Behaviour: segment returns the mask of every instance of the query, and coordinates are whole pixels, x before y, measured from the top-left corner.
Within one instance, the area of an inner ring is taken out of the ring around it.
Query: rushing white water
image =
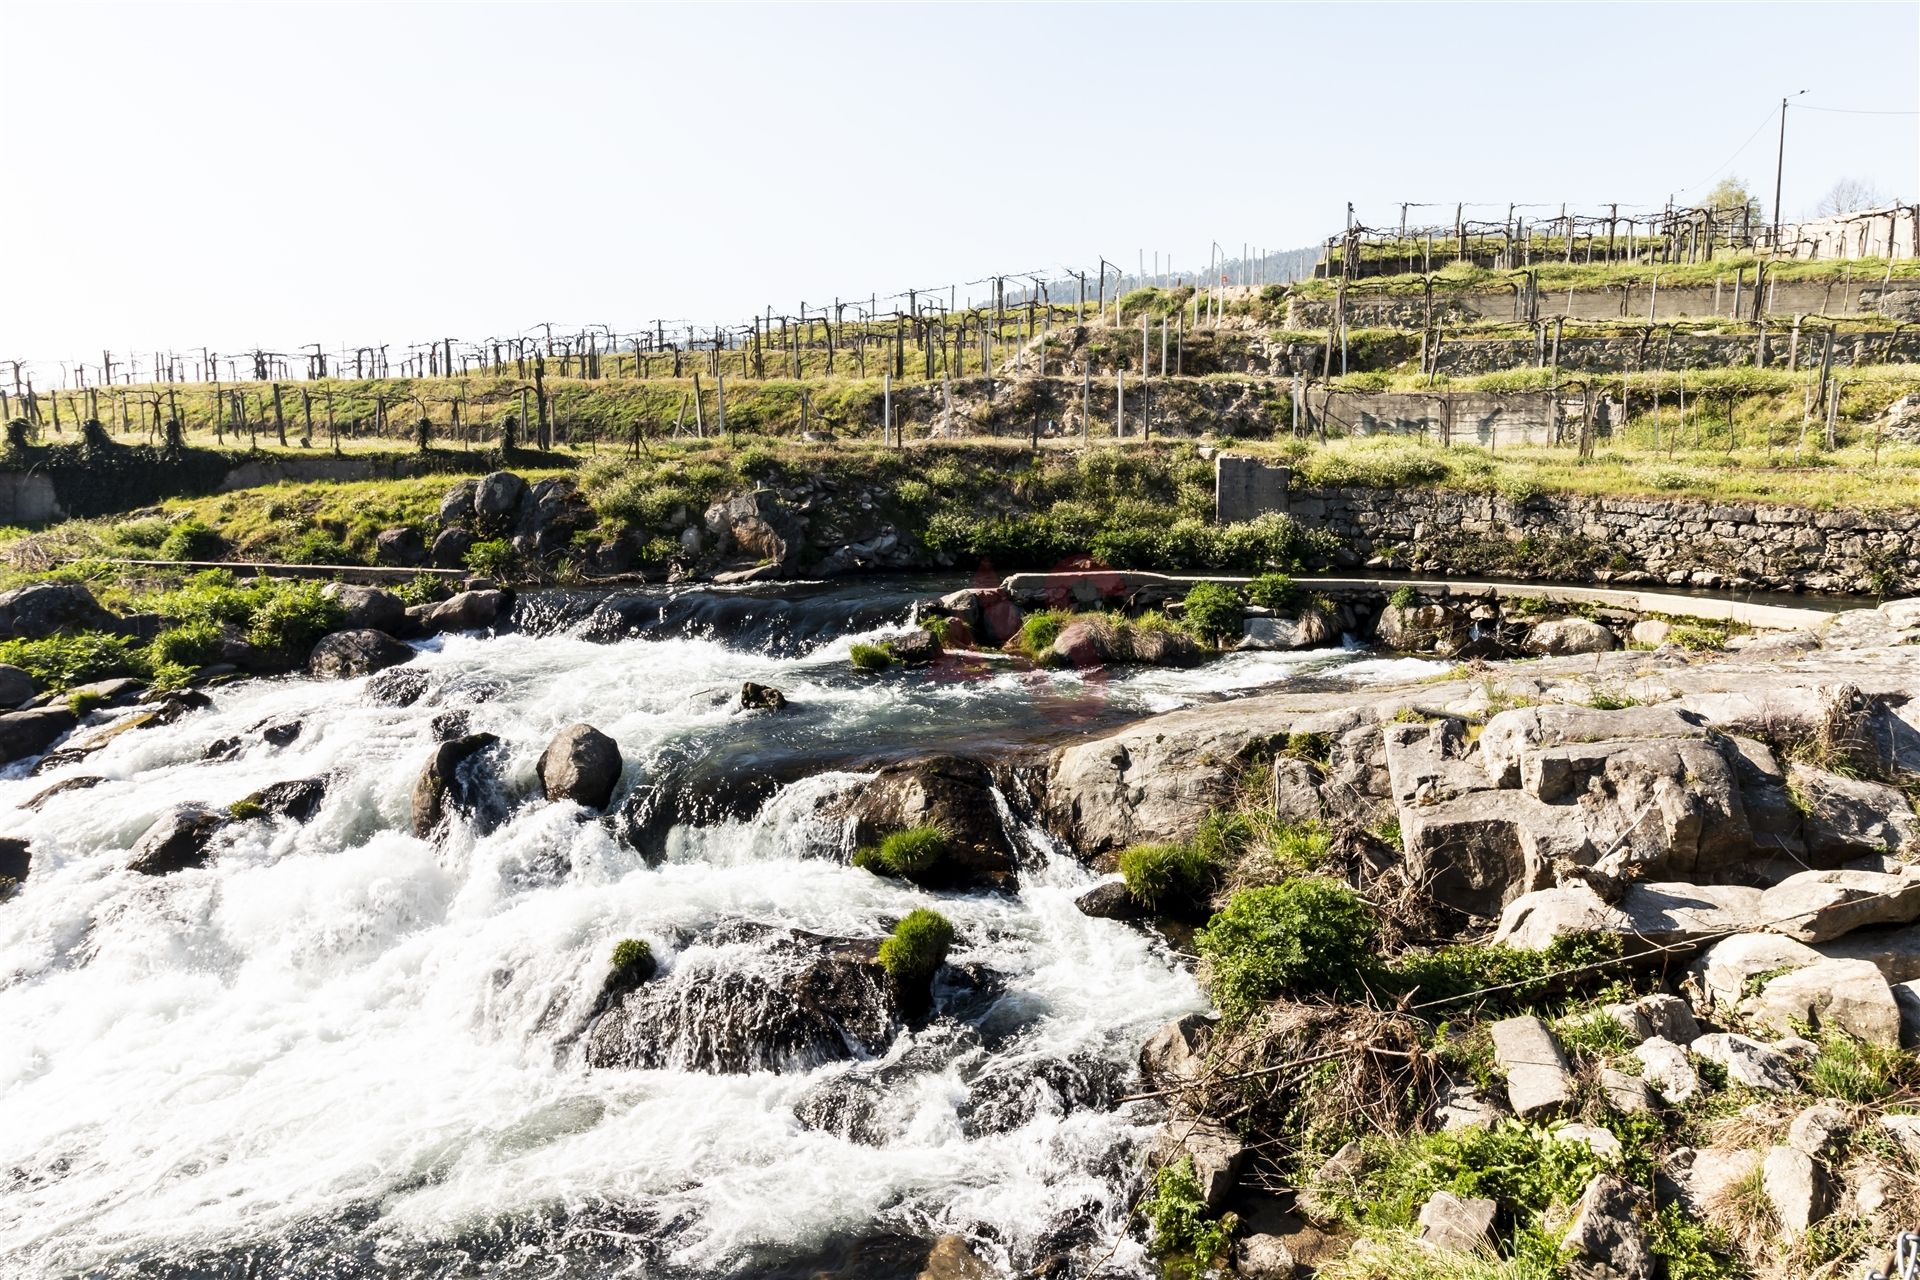
[[[584,719],[618,739],[632,776],[673,743],[790,734],[799,745],[939,741],[984,723],[1071,722],[1269,682],[1333,656],[1246,655],[1190,672],[1115,676],[1091,694],[1080,676],[1018,674],[996,661],[958,678],[899,672],[868,680],[847,673],[845,637],[795,660],[688,638],[593,644],[565,637],[447,638],[417,659],[435,685],[413,708],[374,705],[361,682],[253,681],[216,691],[214,708],[121,736],[98,754],[40,777],[0,776],[0,830],[32,841],[34,867],[21,894],[0,908],[0,1275],[336,1276],[773,1274],[779,1261],[874,1236],[964,1231],[1002,1266],[1030,1257],[1068,1222],[1089,1262],[1137,1270],[1138,1249],[1118,1237],[1134,1154],[1155,1118],[1142,1104],[1072,1110],[1044,1106],[1006,1132],[969,1133],[961,1115],[971,1073],[1024,1060],[1094,1059],[1124,1070],[1151,1029],[1204,1003],[1194,983],[1147,932],[1079,914],[1072,902],[1093,877],[1028,830],[1031,860],[1017,895],[929,894],[845,866],[845,836],[817,805],[863,776],[837,769],[787,784],[754,817],[674,832],[665,864],[651,868],[576,806],[538,801],[533,764],[554,729]],[[579,1044],[616,939],[646,938],[664,965],[728,962],[700,931],[740,920],[863,939],[934,898],[959,932],[952,962],[996,971],[1004,984],[990,1045],[889,1079],[887,1139],[862,1143],[798,1122],[795,1104],[834,1076],[903,1061],[927,1033],[902,1033],[882,1062],[736,1075],[587,1068]],[[458,823],[437,845],[408,835],[409,791],[431,743],[431,718],[453,707],[499,737],[511,812],[484,834]],[[207,865],[158,879],[126,871],[126,851],[160,812],[189,799],[224,806],[271,782],[326,775],[330,787],[311,822],[249,821],[225,828]],[[273,717],[301,721],[299,736],[278,749],[252,736],[236,759],[206,762],[207,746]],[[743,679],[777,684],[796,704],[787,717],[743,717],[732,695]],[[83,774],[106,781],[21,808],[48,785]]]

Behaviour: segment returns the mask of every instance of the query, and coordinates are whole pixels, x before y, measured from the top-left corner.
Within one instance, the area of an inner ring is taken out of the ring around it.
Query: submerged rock
[[[146,875],[163,875],[203,865],[207,856],[207,847],[212,838],[227,821],[226,815],[203,804],[189,803],[171,809],[152,824],[133,847],[128,865],[130,870]]]
[[[257,808],[265,815],[287,818],[298,823],[306,823],[317,811],[326,794],[327,782],[325,778],[316,777],[279,782],[255,792],[244,799],[236,808],[248,807]]]
[[[446,819],[455,811],[471,811],[476,798],[462,768],[472,758],[498,742],[496,735],[479,732],[438,744],[428,759],[416,781],[412,794],[412,830],[421,839],[430,838]]]
[[[430,679],[426,671],[412,667],[393,667],[378,673],[363,687],[363,694],[370,701],[380,705],[407,707],[419,701],[429,689]]]

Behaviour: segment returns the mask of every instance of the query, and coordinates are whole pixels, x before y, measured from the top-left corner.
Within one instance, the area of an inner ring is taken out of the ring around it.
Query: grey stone
[[[1775,1146],[1767,1153],[1762,1166],[1763,1187],[1782,1231],[1789,1236],[1798,1235],[1825,1216],[1829,1206],[1827,1183],[1824,1173],[1811,1156],[1790,1146]]]
[[[1701,1084],[1698,1072],[1690,1060],[1686,1048],[1655,1036],[1635,1047],[1633,1053],[1642,1065],[1644,1081],[1653,1088],[1669,1103],[1676,1106],[1684,1105],[1699,1093]]]
[[[1849,1130],[1846,1114],[1841,1108],[1827,1103],[1818,1103],[1802,1109],[1788,1127],[1786,1145],[1824,1163],[1837,1149],[1841,1140]]]
[[[1920,1163],[1920,1115],[1904,1114],[1883,1114],[1877,1117],[1876,1125],[1901,1151],[1909,1162]]]
[[[1556,1125],[1550,1133],[1555,1142],[1576,1142],[1586,1146],[1597,1155],[1610,1162],[1616,1162],[1624,1155],[1624,1149],[1619,1139],[1611,1131],[1598,1126],[1575,1122]]]
[[[1217,1123],[1177,1113],[1161,1130],[1148,1161],[1154,1167],[1163,1167],[1185,1158],[1191,1158],[1202,1199],[1210,1213],[1217,1213],[1224,1207],[1236,1181],[1245,1153],[1244,1143],[1232,1131]]]
[[[1703,1013],[1718,1009],[1735,1010],[1750,993],[1749,984],[1762,975],[1773,975],[1819,963],[1822,955],[1805,944],[1776,934],[1746,933],[1726,938],[1712,945],[1689,969],[1703,1000]]]
[[[1858,1039],[1888,1047],[1899,1046],[1901,1016],[1891,988],[1877,967],[1866,960],[1824,960],[1772,978],[1740,1006],[1754,1026],[1785,1034],[1800,1022],[1818,1029],[1838,1029]]]
[[[770,489],[758,489],[715,502],[704,513],[704,525],[716,540],[716,549],[720,555],[738,554],[778,569],[790,568],[801,552],[804,536],[801,524]]]
[[[1654,993],[1641,997],[1632,1006],[1646,1019],[1650,1027],[1650,1033],[1683,1045],[1688,1044],[1700,1034],[1700,1028],[1686,1002],[1677,996],[1661,993]]]
[[[101,606],[87,587],[76,583],[49,582],[30,584],[0,593],[0,638],[43,638],[62,632],[113,629],[116,618]]]
[[[33,709],[0,714],[0,764],[11,763],[43,752],[78,724],[78,719],[65,705],[52,705]]]
[[[33,679],[25,670],[8,664],[0,664],[0,707],[15,707],[31,698],[35,691]]]
[[[1286,1242],[1282,1237],[1268,1233],[1254,1233],[1241,1238],[1235,1246],[1234,1273],[1246,1280],[1290,1280],[1297,1273],[1298,1265]]]
[[[1797,763],[1789,767],[1788,778],[1792,792],[1805,810],[1805,837],[1810,859],[1817,868],[1835,866],[1850,859],[1878,853],[1895,853],[1910,846],[1920,828],[1911,805],[1898,789],[1879,783],[1840,775]]]
[[[456,526],[442,529],[434,539],[427,558],[432,567],[442,569],[459,569],[465,566],[467,555],[475,543],[473,534],[464,528]]]
[[[1178,1088],[1198,1080],[1205,1070],[1207,1042],[1214,1022],[1202,1014],[1190,1014],[1163,1026],[1147,1040],[1140,1050],[1139,1062],[1143,1079],[1155,1089]]]
[[[1875,964],[1891,983],[1903,983],[1920,979],[1920,925],[1888,928],[1868,928],[1851,933],[1844,937],[1820,944],[1816,949],[1822,955],[1836,959],[1865,959]]]
[[[1076,898],[1075,905],[1082,914],[1095,918],[1132,921],[1151,918],[1152,912],[1135,899],[1122,880],[1116,877],[1096,885]]]
[[[1580,933],[1615,934],[1629,953],[1651,947],[1680,947],[1757,925],[1762,892],[1755,887],[1676,883],[1630,884],[1617,902],[1607,903],[1586,883],[1571,883],[1522,895],[1504,909],[1494,941],[1528,949],[1545,949],[1555,938]]]
[[[480,733],[440,742],[429,756],[416,781],[411,798],[411,823],[414,834],[421,839],[430,838],[453,812],[471,808],[475,797],[471,796],[461,776],[461,767],[479,753],[496,744],[498,740],[494,734]]]
[[[1464,1198],[1447,1191],[1438,1191],[1422,1207],[1417,1218],[1421,1241],[1434,1249],[1450,1252],[1473,1252],[1490,1246],[1497,1205],[1494,1200],[1485,1198]]]
[[[437,523],[444,528],[462,524],[472,517],[474,510],[474,497],[479,481],[470,479],[461,481],[446,491],[437,512]]]
[[[1527,651],[1535,654],[1568,655],[1607,652],[1619,647],[1610,628],[1586,618],[1570,617],[1539,622],[1529,630],[1524,646]]]
[[[1719,1208],[1735,1188],[1748,1179],[1763,1163],[1763,1153],[1749,1148],[1714,1148],[1701,1149],[1693,1153],[1690,1166],[1678,1181],[1683,1204],[1696,1215],[1704,1215]]]
[[[310,672],[319,678],[340,679],[365,675],[408,662],[415,656],[414,650],[382,632],[368,629],[336,631],[324,637],[314,646],[308,662]]]
[[[1654,1034],[1652,1024],[1642,1012],[1632,1004],[1616,1002],[1604,1005],[1599,1012],[1599,1016],[1608,1018],[1619,1024],[1625,1031],[1630,1044],[1637,1045]]]
[[[1665,643],[1671,632],[1671,624],[1657,619],[1646,619],[1636,623],[1631,629],[1630,640],[1634,646],[1650,649],[1656,648]]]
[[[1920,874],[1838,870],[1799,872],[1764,892],[1759,911],[1771,930],[1810,944],[1830,941],[1867,925],[1910,923],[1920,918]]]
[[[1910,1049],[1920,1047],[1920,979],[1890,984],[1900,1016],[1901,1047]]]
[[[1316,610],[1308,610],[1295,619],[1272,617],[1251,617],[1243,622],[1242,637],[1238,648],[1250,650],[1293,650],[1325,647],[1338,641],[1338,632],[1324,614]]]
[[[1573,1100],[1573,1081],[1568,1064],[1546,1024],[1537,1017],[1523,1016],[1497,1021],[1491,1029],[1496,1062],[1506,1074],[1508,1099],[1516,1116],[1531,1118],[1563,1109]]]
[[[322,590],[324,595],[339,602],[345,612],[343,630],[374,630],[391,634],[404,624],[406,605],[399,597],[383,589],[332,581]]]
[[[417,567],[426,563],[427,547],[421,532],[411,526],[400,526],[381,531],[375,538],[375,562],[382,565],[398,567]]]
[[[428,635],[479,630],[493,627],[507,611],[511,603],[511,593],[497,589],[463,591],[442,602],[408,608],[407,615],[422,632]]]
[[[1688,1050],[1694,1057],[1719,1064],[1725,1069],[1729,1082],[1758,1090],[1773,1092],[1792,1092],[1797,1086],[1788,1058],[1758,1041],[1735,1033],[1718,1032],[1704,1035],[1694,1041]]]
[[[527,495],[527,486],[522,478],[510,472],[490,473],[479,481],[473,494],[473,509],[476,520],[483,530],[499,532],[517,520],[520,506]]]
[[[1653,1280],[1656,1259],[1642,1221],[1651,1211],[1646,1192],[1609,1173],[1594,1176],[1583,1192],[1561,1246],[1569,1256],[1564,1268],[1571,1280]]]
[[[539,759],[537,770],[545,797],[551,801],[569,801],[590,809],[605,808],[619,781],[623,767],[619,746],[613,739],[588,724],[576,723],[563,728],[551,741]]]
[[[154,822],[133,846],[128,865],[130,870],[145,875],[163,875],[200,866],[206,861],[209,841],[227,821],[226,815],[203,804],[187,803],[170,809]]]
[[[1447,1089],[1445,1097],[1435,1111],[1435,1118],[1446,1132],[1468,1128],[1488,1128],[1512,1113],[1496,1099],[1483,1095],[1476,1087],[1454,1084]]]
[[[1599,1074],[1599,1083],[1607,1104],[1613,1111],[1623,1114],[1630,1114],[1652,1110],[1655,1101],[1651,1088],[1642,1077],[1610,1067],[1601,1067]]]

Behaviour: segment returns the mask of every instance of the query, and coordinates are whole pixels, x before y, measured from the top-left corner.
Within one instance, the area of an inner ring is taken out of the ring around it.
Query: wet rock
[[[365,675],[408,662],[415,656],[414,650],[380,631],[362,629],[335,632],[323,637],[315,646],[309,658],[309,671],[318,678],[343,679]]]
[[[1586,618],[1571,617],[1540,622],[1529,629],[1524,646],[1529,653],[1558,656],[1610,652],[1619,646],[1610,628]]]
[[[327,780],[322,777],[290,780],[272,784],[246,797],[240,804],[256,807],[266,815],[286,818],[297,823],[305,823],[316,813],[326,794]]]
[[[8,764],[43,752],[78,724],[78,719],[67,707],[58,705],[0,714],[0,764]]]
[[[33,697],[35,690],[32,677],[22,669],[8,664],[0,664],[0,707],[16,707]]]
[[[940,641],[931,633],[923,629],[914,629],[888,638],[885,642],[895,661],[907,666],[923,666],[934,663],[943,653]]]
[[[83,585],[71,583],[35,583],[0,593],[0,638],[42,638],[65,632],[114,629],[116,617],[100,606],[90,590]]]
[[[1920,872],[1885,873],[1869,871],[1825,870],[1798,873],[1765,891],[1760,902],[1760,912],[1774,931],[1803,942],[1820,943],[1839,938],[1861,927],[1884,924],[1908,924],[1920,918]]]
[[[463,528],[454,527],[441,530],[434,539],[428,553],[428,562],[431,567],[441,569],[459,569],[465,566],[466,558],[476,541],[472,533]]]
[[[1324,647],[1336,641],[1339,633],[1330,620],[1317,610],[1307,610],[1295,619],[1272,617],[1252,617],[1244,620],[1239,648],[1247,650],[1292,650]]]
[[[997,1273],[974,1253],[963,1237],[949,1234],[937,1239],[917,1280],[995,1280]]]
[[[1569,1105],[1573,1096],[1573,1079],[1567,1062],[1546,1024],[1537,1017],[1525,1016],[1497,1021],[1491,1028],[1495,1060],[1506,1073],[1508,1098],[1515,1114],[1524,1119],[1555,1112]]]
[[[1446,1191],[1438,1191],[1422,1206],[1418,1215],[1419,1239],[1433,1249],[1448,1252],[1476,1252],[1490,1247],[1497,1205],[1494,1200],[1486,1198],[1465,1198]]]
[[[11,837],[0,837],[0,880],[10,880],[18,884],[27,880],[31,864],[31,854],[29,842],[23,839]]]
[[[428,759],[416,781],[412,794],[411,818],[413,833],[421,839],[428,839],[453,812],[472,810],[477,797],[462,768],[477,755],[498,742],[496,735],[481,732],[438,744]]]
[[[1759,1090],[1775,1092],[1792,1091],[1797,1087],[1788,1059],[1760,1042],[1738,1034],[1721,1032],[1701,1036],[1687,1049],[1695,1058],[1716,1063],[1725,1068],[1728,1082]]]
[[[203,865],[207,857],[207,847],[213,837],[226,823],[227,816],[200,803],[178,805],[157,819],[133,846],[128,869],[141,874],[163,875]]]
[[[528,492],[525,480],[510,472],[501,471],[489,474],[478,481],[473,494],[473,513],[478,526],[484,531],[496,533],[504,531],[517,521],[520,507]]]
[[[488,629],[494,626],[506,616],[511,607],[512,595],[503,589],[464,591],[438,603],[409,607],[406,612],[413,625],[427,635]]]
[[[1011,1132],[1043,1114],[1059,1117],[1081,1110],[1110,1111],[1120,1095],[1121,1065],[1088,1055],[1067,1058],[1044,1057],[991,1062],[969,1082],[969,1095],[959,1106],[957,1114],[968,1137]]]
[[[1561,1247],[1568,1256],[1564,1271],[1573,1280],[1651,1280],[1655,1274],[1655,1261],[1650,1240],[1641,1221],[1652,1213],[1646,1192],[1611,1174],[1600,1174],[1587,1183]]]
[[[1123,881],[1117,878],[1098,884],[1076,898],[1075,905],[1082,914],[1095,918],[1131,921],[1150,919],[1153,913],[1134,898]]]
[[[390,668],[375,675],[363,688],[363,695],[374,704],[397,707],[408,707],[419,701],[428,691],[430,678],[424,669],[403,666]]]
[[[1867,855],[1897,852],[1909,846],[1920,831],[1920,824],[1905,796],[1895,788],[1863,779],[1849,778],[1795,762],[1787,771],[1790,790],[1803,809],[1805,838],[1811,860],[1824,868]]]
[[[391,592],[375,587],[332,582],[323,589],[323,595],[339,602],[345,612],[343,630],[373,630],[391,634],[403,625],[405,617],[405,603]]]
[[[20,807],[30,811],[38,811],[47,802],[57,796],[71,791],[91,788],[107,781],[103,776],[83,775],[62,780],[36,793]]]
[[[1824,1172],[1811,1156],[1790,1146],[1774,1146],[1765,1156],[1762,1166],[1762,1186],[1782,1232],[1789,1236],[1798,1235],[1825,1216],[1829,1206],[1828,1186]]]
[[[670,973],[623,997],[589,1031],[585,1049],[589,1066],[733,1073],[807,1070],[824,1063],[880,1053],[899,1024],[899,1001],[891,979],[877,962],[878,943],[795,936],[760,940],[749,957],[720,954],[735,947],[682,951]]]
[[[1213,1020],[1201,1014],[1190,1014],[1165,1025],[1146,1041],[1140,1052],[1139,1065],[1143,1077],[1150,1086],[1157,1089],[1179,1088],[1200,1078],[1205,1071],[1207,1044],[1214,1024]]]
[[[884,767],[847,802],[855,846],[876,845],[890,833],[931,824],[946,835],[946,853],[932,868],[911,878],[926,888],[1011,887],[1017,874],[1015,850],[995,801],[992,776],[981,763],[954,756],[937,756]]]
[[[429,722],[430,738],[437,743],[445,742],[466,736],[471,732],[471,713],[463,708],[437,713]]]
[[[1860,1040],[1893,1048],[1900,1044],[1901,1013],[1887,980],[1873,964],[1864,960],[1822,960],[1766,980],[1757,993],[1739,1005],[1753,1025],[1781,1034],[1789,1033],[1795,1025],[1804,1024],[1819,1029],[1837,1029]]]
[[[1676,1106],[1684,1105],[1699,1093],[1701,1084],[1698,1072],[1691,1061],[1686,1048],[1659,1037],[1654,1037],[1635,1047],[1633,1053],[1642,1065],[1642,1078],[1669,1103]]]
[[[618,743],[588,724],[576,723],[561,730],[551,741],[540,758],[537,770],[545,797],[551,801],[568,801],[596,810],[606,807],[620,778],[623,765]]]
[[[940,598],[936,605],[942,612],[963,622],[975,643],[998,649],[1019,633],[1023,620],[1022,614],[1009,592],[999,587],[972,588],[954,592]]]
[[[375,563],[382,565],[400,567],[417,567],[424,564],[427,558],[426,544],[420,531],[410,526],[401,526],[381,531],[375,538]]]
[[[749,681],[742,684],[741,696],[742,710],[780,711],[788,705],[787,697],[779,689]]]

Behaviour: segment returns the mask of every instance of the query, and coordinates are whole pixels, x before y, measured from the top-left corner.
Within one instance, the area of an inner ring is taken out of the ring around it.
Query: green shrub
[[[893,655],[886,646],[864,642],[857,642],[851,646],[849,653],[850,662],[856,670],[867,673],[876,673],[884,671],[890,667],[893,661]]]
[[[1392,966],[1390,981],[1419,1005],[1488,993],[1479,999],[1492,1009],[1526,1010],[1557,993],[1610,975],[1606,969],[1554,980],[1551,975],[1616,958],[1622,951],[1619,937],[1605,934],[1570,934],[1555,938],[1546,948],[1532,950],[1497,944],[1457,944],[1426,952],[1409,952],[1397,957]]]
[[[944,963],[954,938],[953,926],[943,915],[926,908],[917,908],[901,920],[880,946],[878,958],[881,965],[897,982],[910,983],[925,981]]]
[[[159,547],[159,558],[167,560],[190,561],[216,559],[225,552],[226,542],[219,534],[199,520],[189,517],[174,524]]]
[[[1232,1213],[1216,1218],[1208,1213],[1191,1156],[1187,1156],[1156,1171],[1152,1192],[1138,1206],[1151,1229],[1150,1252],[1162,1261],[1165,1274],[1173,1280],[1194,1280],[1225,1263],[1236,1221]]]
[[[218,661],[222,652],[224,640],[222,628],[209,618],[200,617],[160,632],[148,647],[148,658],[155,667],[166,666],[199,667]]]
[[[261,579],[243,588],[231,571],[220,569],[203,571],[185,580],[180,586],[149,601],[151,610],[181,626],[200,622],[245,624],[271,586]]]
[[[475,542],[469,549],[464,558],[465,565],[473,573],[500,582],[512,580],[517,562],[517,556],[510,542],[503,539],[488,539]]]
[[[1149,909],[1157,911],[1175,911],[1204,905],[1216,882],[1217,870],[1203,852],[1191,844],[1135,844],[1123,850],[1118,857],[1118,866],[1131,896]]]
[[[948,838],[937,826],[923,825],[887,834],[876,846],[859,849],[854,856],[854,865],[882,874],[896,876],[910,876],[923,873],[934,867],[948,852]]]
[[[1284,995],[1319,994],[1357,996],[1367,991],[1366,979],[1378,969],[1371,949],[1378,925],[1368,905],[1346,885],[1326,878],[1301,878],[1275,885],[1241,890],[1196,936],[1196,944],[1208,967],[1210,992],[1226,1019],[1242,1022],[1268,1001]]]
[[[438,575],[422,573],[390,589],[407,605],[412,606],[436,603],[449,598],[453,593],[446,580]]]
[[[1237,593],[1232,587],[1216,582],[1199,582],[1192,587],[1185,598],[1183,617],[1189,629],[1199,638],[1211,644],[1240,633],[1244,612]]]
[[[1401,610],[1407,610],[1419,606],[1420,598],[1417,592],[1410,586],[1401,586],[1393,591],[1388,598],[1387,602],[1390,607]]]
[[[275,582],[262,593],[264,597],[250,619],[247,634],[249,643],[291,660],[303,657],[322,636],[341,627],[345,620],[345,610],[338,601],[324,594],[323,584],[308,580]]]
[[[782,463],[779,454],[769,447],[755,444],[740,450],[734,459],[734,467],[741,477],[758,481],[766,480],[782,474]]]
[[[38,688],[55,694],[74,686],[108,678],[147,675],[145,655],[126,637],[90,632],[71,635],[0,642],[0,662],[20,667],[33,677]]]
[[[288,544],[283,554],[289,563],[308,565],[348,565],[360,562],[362,557],[356,554],[335,534],[324,529],[314,528],[303,531]]]
[[[1248,600],[1254,605],[1276,611],[1284,609],[1296,592],[1293,581],[1288,575],[1279,573],[1267,573],[1254,578],[1246,588]]]

